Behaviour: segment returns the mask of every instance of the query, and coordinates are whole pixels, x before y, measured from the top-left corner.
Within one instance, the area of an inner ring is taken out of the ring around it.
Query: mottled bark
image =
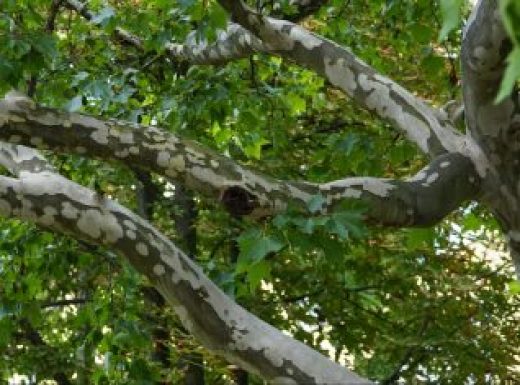
[[[289,21],[279,20],[263,15],[248,7],[241,0],[219,0],[220,4],[231,13],[236,21],[260,39],[271,51],[313,70],[327,79],[361,105],[390,122],[397,128],[403,131],[424,153],[435,156],[445,152],[452,152],[460,139],[448,119],[433,108],[391,80],[379,74],[375,70],[358,58],[350,51]]]
[[[219,201],[235,216],[265,217],[284,211],[291,202],[303,210],[317,194],[323,197],[322,213],[332,212],[343,199],[363,201],[368,206],[367,221],[384,225],[417,226],[434,224],[467,200],[475,199],[488,206],[496,215],[509,239],[520,277],[520,186],[518,179],[520,168],[520,104],[517,90],[500,104],[494,104],[510,45],[499,17],[497,0],[481,0],[475,7],[464,34],[462,50],[463,88],[467,135],[457,134],[447,114],[430,106],[394,82],[378,73],[346,49],[290,22],[267,17],[234,0],[218,0],[241,26],[231,24],[214,45],[169,45],[168,52],[172,57],[196,63],[222,62],[262,51],[280,55],[317,72],[350,96],[363,107],[391,123],[433,160],[426,168],[409,180],[394,180],[365,177],[340,180],[322,184],[276,180],[244,167],[193,142],[187,141],[158,128],[146,127],[43,108],[19,94],[9,94],[0,104],[0,140],[13,144],[0,144],[0,161],[16,178],[0,176],[0,214],[32,221],[47,229],[111,248],[125,257],[154,284],[177,313],[186,327],[209,349],[225,357],[230,361],[274,383],[293,384],[369,383],[263,322],[232,301],[211,282],[188,256],[144,220],[116,203],[59,176],[38,153],[19,144],[59,151],[83,154],[107,160],[119,160],[136,167],[145,167],[207,197]],[[142,49],[141,40],[127,31],[115,29],[121,41]],[[67,4],[90,20],[93,16],[81,2],[67,0]]]
[[[291,202],[305,211],[309,202],[318,195],[323,196],[322,213],[332,212],[345,199],[362,201],[369,207],[368,218],[370,222],[391,225],[424,226],[435,223],[463,202],[476,196],[479,190],[480,179],[471,160],[458,152],[442,155],[414,177],[406,181],[366,177],[362,178],[349,178],[322,184],[303,182],[280,181],[263,175],[202,147],[195,142],[184,140],[159,128],[141,126],[110,120],[103,120],[79,114],[62,112],[37,106],[24,98],[9,96],[0,103],[0,139],[8,142],[98,157],[107,160],[118,160],[137,167],[143,167],[167,177],[191,189],[221,202],[234,215],[250,215],[254,217],[264,217],[284,211]]]
[[[364,384],[370,382],[361,378],[301,343],[287,336],[249,313],[235,303],[204,275],[201,269],[185,254],[145,220],[118,204],[49,170],[37,171],[37,167],[31,166],[31,155],[39,166],[42,162],[41,157],[31,149],[19,146],[13,150],[8,144],[1,163],[18,178],[0,176],[0,215],[19,218],[33,222],[46,229],[110,248],[123,256],[156,287],[175,310],[186,328],[206,347],[236,364],[274,383],[295,384],[330,384],[335,383]],[[25,164],[24,170],[13,166],[21,162]]]
[[[466,119],[469,133],[479,145],[489,161],[483,180],[484,201],[496,215],[509,240],[518,275],[520,278],[520,184],[517,179],[520,174],[520,108],[518,88],[515,88],[511,95],[500,103],[495,102],[496,98],[506,66],[506,59],[512,46],[501,21],[499,6],[499,1],[495,0],[478,1],[464,31],[462,50],[463,90]]]

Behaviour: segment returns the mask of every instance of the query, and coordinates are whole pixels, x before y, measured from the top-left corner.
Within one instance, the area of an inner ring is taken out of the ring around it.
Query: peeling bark
[[[231,24],[214,44],[171,44],[166,48],[172,58],[201,64],[226,62],[259,51],[277,54],[315,71],[350,96],[362,106],[390,122],[432,159],[428,166],[410,179],[347,178],[322,184],[276,180],[244,167],[193,142],[185,140],[156,127],[147,127],[44,108],[22,95],[11,93],[0,103],[0,140],[11,143],[0,143],[0,162],[14,177],[0,176],[0,215],[33,221],[44,228],[113,249],[126,258],[155,285],[179,316],[186,328],[208,348],[243,368],[277,384],[362,384],[370,383],[268,325],[233,302],[210,281],[190,258],[142,218],[113,202],[58,175],[38,152],[21,145],[87,155],[106,160],[123,161],[131,166],[147,168],[201,194],[220,202],[235,216],[265,217],[284,211],[291,202],[303,210],[318,193],[324,197],[321,213],[333,212],[342,199],[363,201],[368,206],[367,221],[391,226],[421,226],[434,224],[467,200],[476,199],[490,208],[504,229],[520,276],[520,136],[520,102],[517,90],[499,105],[494,103],[511,46],[498,15],[498,0],[481,0],[475,7],[464,34],[462,52],[464,106],[467,129],[466,136],[455,132],[449,115],[430,106],[391,80],[381,75],[346,49],[288,21],[279,20],[257,13],[238,0],[218,0],[240,25]],[[116,34],[121,41],[142,49],[141,38],[117,27]],[[94,16],[80,1],[66,0],[67,4],[90,21]],[[300,5],[320,2],[302,0]]]
[[[435,109],[394,82],[378,73],[348,50],[291,22],[272,18],[261,14],[251,9],[241,1],[229,0],[219,0],[220,4],[233,15],[237,22],[256,36],[273,52],[292,60],[298,64],[313,70],[339,88],[361,105],[391,123],[400,130],[425,153],[433,157],[446,152],[453,152],[460,139],[449,120]]]
[[[236,364],[274,383],[299,384],[330,384],[335,383],[366,384],[370,381],[361,378],[301,343],[285,335],[246,311],[235,303],[207,278],[199,267],[185,254],[145,220],[115,202],[100,196],[95,192],[66,179],[49,170],[33,172],[29,157],[32,152],[36,164],[41,164],[41,157],[33,150],[18,146],[15,150],[3,153],[12,155],[3,164],[18,174],[18,178],[0,176],[0,215],[31,221],[46,229],[110,248],[123,256],[157,288],[178,314],[184,326],[206,347]],[[23,171],[11,166],[19,160],[23,161],[26,167]]]
[[[497,0],[481,0],[475,7],[464,32],[462,50],[463,90],[466,119],[469,133],[479,145],[489,160],[488,172],[483,182],[484,201],[495,214],[509,241],[518,276],[520,278],[520,185],[517,180],[520,173],[520,102],[518,89],[514,90],[510,96],[497,105],[495,101],[506,66],[506,59],[511,49],[512,45],[506,33],[500,17],[499,4]]]
[[[248,215],[258,218],[283,212],[291,202],[305,211],[309,202],[318,194],[324,197],[321,213],[330,213],[345,199],[362,201],[369,206],[369,221],[386,225],[424,226],[437,222],[463,202],[475,197],[479,191],[480,179],[470,159],[457,152],[440,156],[416,176],[406,181],[366,177],[362,178],[349,178],[322,184],[282,181],[268,177],[236,163],[231,159],[218,155],[194,142],[184,140],[157,127],[144,127],[111,120],[103,120],[79,114],[62,112],[52,109],[40,107],[27,101],[7,97],[0,105],[0,139],[8,142],[67,152],[96,156],[102,159],[120,161],[158,173],[208,197],[221,201],[232,214],[240,216]],[[452,190],[449,194],[443,193],[448,186]]]

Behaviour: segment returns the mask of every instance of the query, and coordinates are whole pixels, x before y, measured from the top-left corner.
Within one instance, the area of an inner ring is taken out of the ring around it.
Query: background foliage
[[[213,279],[240,303],[267,321],[350,366],[360,374],[388,384],[398,379],[459,384],[472,380],[482,384],[509,380],[520,381],[519,288],[512,280],[511,266],[503,257],[504,244],[489,213],[471,203],[432,229],[392,230],[363,226],[361,219],[364,208],[350,205],[332,216],[303,216],[293,209],[262,224],[230,218],[220,207],[195,196],[197,237],[195,257]],[[225,14],[213,1],[141,1],[137,0],[89,1],[89,6],[97,14],[92,25],[73,12],[61,8],[52,31],[47,28],[50,6],[49,0],[0,0],[0,96],[13,87],[31,93],[40,104],[160,126],[200,142],[237,160],[278,178],[324,181],[356,175],[404,177],[420,169],[425,163],[414,147],[382,121],[373,118],[316,75],[275,57],[259,55],[222,66],[192,66],[165,58],[163,44],[168,41],[182,42],[187,38],[211,41],[228,20]],[[182,383],[185,369],[182,363],[188,353],[202,353],[207,384],[230,384],[232,368],[202,349],[186,334],[173,314],[150,296],[148,284],[114,253],[45,232],[23,222],[0,221],[0,375],[4,380],[16,373],[34,375],[37,380],[66,378],[74,384],[125,384]],[[469,6],[461,1],[394,0],[333,0],[303,22],[304,26],[349,47],[365,61],[437,106],[460,96],[458,60],[461,22]],[[140,209],[136,194],[145,187],[134,169],[80,157],[48,154],[62,174],[95,189],[135,210]],[[166,234],[189,249],[177,225],[188,209],[178,189],[155,176],[145,183],[158,191],[153,202],[151,221]],[[520,44],[519,2],[504,0],[503,13],[515,45]],[[145,53],[121,44],[112,35],[117,25],[143,37]],[[520,49],[513,50],[504,89],[512,87],[520,73]],[[168,368],[156,355],[163,341],[168,344]],[[280,2],[285,13],[293,12],[285,0]]]

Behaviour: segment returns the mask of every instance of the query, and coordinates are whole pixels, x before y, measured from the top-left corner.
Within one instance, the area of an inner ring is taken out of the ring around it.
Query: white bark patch
[[[47,226],[54,224],[55,220],[55,218],[54,218],[58,213],[58,212],[55,208],[50,206],[46,206],[43,210],[44,214],[39,220],[40,223]]]
[[[160,277],[161,276],[163,276],[166,272],[165,266],[161,264],[156,264],[155,266],[154,264],[153,270],[154,274]]]
[[[112,214],[108,212],[102,212],[96,209],[89,209],[80,212],[80,217],[77,224],[79,230],[97,240],[103,233],[104,235],[103,242],[109,244],[115,243],[124,236],[123,229],[118,222],[116,217]]]
[[[298,42],[302,45],[308,50],[312,50],[321,46],[323,42],[317,37],[313,34],[308,32],[299,26],[295,25],[290,30],[290,37],[294,40]]]
[[[345,198],[352,198],[359,199],[362,195],[362,191],[352,188],[347,188],[341,195],[340,193],[340,197]]]
[[[211,169],[208,168],[195,166],[196,167],[192,167],[191,172],[194,178],[201,182],[207,183],[214,186],[219,187],[223,185],[223,179],[220,175],[216,173]]]
[[[35,196],[63,194],[70,197],[73,197],[74,201],[83,203],[84,204],[92,204],[97,201],[96,194],[89,189],[79,185],[71,184],[69,180],[57,174],[51,172],[45,171],[38,173],[33,173],[25,171],[21,171],[19,175],[20,183],[23,193]]]
[[[408,106],[417,111],[421,111],[426,109],[426,107],[418,104],[416,100],[410,97],[406,91],[396,84],[390,83],[386,83],[386,79],[382,77],[377,77],[378,80],[372,80],[365,76],[360,75],[358,79],[360,86],[366,91],[372,91],[368,96],[365,101],[367,108],[376,111],[380,117],[389,119],[397,123],[401,127],[403,127],[409,139],[418,145],[423,152],[428,153],[428,140],[430,137],[430,127],[421,119],[404,111],[403,106],[399,104],[391,98],[390,91],[394,91],[406,100]],[[432,127],[438,124],[435,118],[428,117],[429,122]]]
[[[434,172],[426,179],[426,183],[429,185],[434,182],[439,178],[439,174],[438,172]]]
[[[355,195],[360,194],[357,197],[361,196],[361,193],[357,187],[358,185],[364,191],[380,197],[385,197],[389,196],[391,191],[396,187],[385,179],[372,178],[368,177],[354,177],[328,183],[323,185],[323,188],[327,189],[336,188],[344,188],[347,190],[341,195],[344,197],[349,196],[345,194],[352,194],[351,190],[358,191]]]
[[[312,195],[298,188],[291,185],[288,185],[288,189],[290,194],[292,198],[300,200],[304,202],[309,202],[311,198],[312,200]]]
[[[206,162],[205,163],[205,158],[199,154],[195,155],[196,154],[192,154],[188,151],[186,155],[186,157],[189,163],[196,165],[198,165],[205,166]]]
[[[135,142],[133,133],[128,131],[124,131],[119,134],[120,142],[124,144],[134,144]]]
[[[170,155],[168,152],[164,151],[160,151],[157,155],[157,159],[156,161],[159,167],[167,168],[169,165]]]
[[[130,154],[137,155],[138,155],[140,151],[138,147],[134,146],[130,146],[128,150]]]
[[[169,164],[171,168],[178,172],[183,172],[185,169],[185,161],[183,156],[181,155],[177,155],[170,159]]]
[[[126,235],[129,239],[134,240],[138,237],[137,236],[135,232],[131,230],[127,230],[126,233]]]
[[[321,46],[322,42],[318,37],[298,26],[292,23],[283,20],[269,19],[269,23],[268,28],[278,33],[281,38],[274,43],[273,38],[269,39],[269,43],[273,44],[279,49],[292,50],[296,41],[306,48],[304,49],[311,50]],[[284,27],[289,29],[289,35],[282,31]],[[283,46],[280,44],[283,40]]]
[[[416,174],[410,178],[407,179],[408,182],[419,182],[423,180],[427,177],[427,172],[425,171],[429,168],[427,167]]]
[[[136,246],[136,250],[140,255],[144,256],[148,256],[149,252],[147,245],[141,242],[138,242]]]
[[[96,141],[100,144],[106,145],[109,143],[108,136],[109,132],[108,128],[104,126],[93,131],[90,136],[92,140]]]
[[[126,219],[123,222],[124,225],[130,229],[136,231],[137,229],[136,225],[131,221]]]
[[[462,137],[458,137],[451,141],[454,145],[452,150],[449,151],[454,152],[458,152],[467,157],[470,158],[474,165],[477,172],[481,178],[485,178],[488,172],[492,167],[488,158],[482,149],[476,141],[471,136],[470,131],[468,131],[468,134]]]
[[[442,168],[447,168],[450,164],[450,162],[449,161],[445,161],[441,163],[440,166]]]
[[[348,95],[352,95],[357,88],[357,84],[355,75],[349,67],[348,63],[342,58],[340,58],[335,61],[329,58],[324,58],[325,69],[325,73],[327,77],[332,84],[345,91]]]
[[[119,158],[124,158],[128,157],[129,153],[128,149],[122,149],[124,150],[116,151],[115,150],[114,155]]]
[[[80,218],[77,223],[77,226],[79,230],[93,239],[98,239],[101,235],[101,231],[99,226],[97,222],[100,220],[100,214],[98,210],[92,209],[87,209],[86,211],[82,211]]]

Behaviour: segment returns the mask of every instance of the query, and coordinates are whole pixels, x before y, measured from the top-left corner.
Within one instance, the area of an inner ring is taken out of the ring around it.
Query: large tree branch
[[[34,172],[23,171],[18,179],[0,176],[0,215],[32,221],[44,228],[95,244],[111,248],[123,256],[156,287],[175,310],[186,328],[203,344],[212,351],[274,383],[307,384],[366,384],[370,381],[361,378],[301,343],[287,336],[243,309],[229,298],[203,274],[202,270],[186,255],[146,221],[113,201],[101,197],[97,193],[64,178],[50,171]],[[34,161],[38,164],[42,161],[37,157]],[[31,160],[24,158],[26,164]]]
[[[500,157],[495,156],[491,159],[498,167],[497,158],[502,160],[502,154],[509,149],[514,135],[518,129],[518,124],[514,122],[515,116],[518,112],[518,106],[516,94],[497,105],[495,102],[506,66],[506,59],[511,49],[511,43],[502,23],[497,0],[481,1],[475,6],[464,32],[462,47],[463,89],[466,120],[471,133],[488,154],[501,153]]]
[[[229,23],[225,31],[221,31],[218,36],[216,41],[212,43],[202,42],[196,42],[192,34],[184,44],[179,44],[170,42],[165,45],[166,52],[173,58],[186,61],[192,64],[200,64],[204,65],[211,64],[219,64],[247,57],[256,52],[270,52],[270,47],[264,44],[261,40],[239,25],[234,23]]]
[[[223,203],[230,212],[236,215],[250,215],[254,217],[263,217],[285,211],[290,202],[305,210],[310,202],[318,195],[323,196],[322,213],[332,212],[344,199],[357,199],[368,205],[368,221],[386,225],[415,226],[429,225],[436,222],[466,200],[475,198],[479,191],[479,178],[470,160],[459,153],[446,154],[434,160],[428,167],[413,178],[406,181],[365,177],[345,179],[323,184],[281,181],[265,176],[201,146],[194,142],[182,139],[156,127],[143,127],[113,120],[103,120],[75,113],[69,113],[37,106],[22,99],[12,100],[9,96],[0,103],[0,139],[8,142],[51,149],[57,151],[85,154],[107,160],[118,160],[137,167],[142,167],[175,180],[187,187]]]
[[[348,50],[291,22],[275,19],[256,12],[239,0],[219,0],[220,4],[231,13],[236,21],[255,35],[267,46],[278,54],[312,70],[329,80],[332,84],[338,87],[364,107],[374,112],[380,117],[389,121],[400,130],[425,153],[434,156],[447,152],[455,152],[458,135],[447,118],[437,110],[429,106],[425,102],[391,80],[378,73]]]
[[[520,221],[518,201],[520,196],[518,181],[520,166],[518,161],[520,145],[519,137],[520,127],[520,114],[519,93],[517,88],[499,104],[495,102],[507,64],[506,59],[511,51],[512,45],[501,20],[498,0],[481,0],[475,6],[465,29],[462,44],[463,91],[466,121],[471,134],[489,159],[489,172],[485,179],[484,189],[486,192],[484,200],[495,214],[509,241],[511,252],[516,268],[518,277],[520,277]]]
[[[220,35],[216,42],[209,44],[204,42],[198,43],[189,40],[186,44],[166,43],[165,50],[173,60],[183,60],[195,64],[216,64],[249,56],[254,52],[266,52],[279,54],[315,71],[345,92],[363,106],[374,112],[382,118],[387,119],[399,129],[425,153],[434,156],[447,152],[459,151],[461,139],[444,113],[427,105],[420,99],[389,79],[381,75],[346,49],[332,42],[314,34],[293,23],[264,16],[250,9],[240,1],[224,0],[220,2],[237,20],[245,29],[231,23]],[[143,48],[140,38],[121,28],[116,28],[115,33],[124,41],[139,48]],[[66,0],[67,5],[82,14],[88,21],[95,17],[84,5],[76,0]]]

